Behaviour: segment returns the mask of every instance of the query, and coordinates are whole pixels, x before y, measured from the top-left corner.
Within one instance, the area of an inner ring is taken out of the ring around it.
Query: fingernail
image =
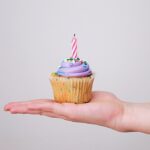
[[[4,111],[8,111],[9,109],[7,105],[4,106]]]

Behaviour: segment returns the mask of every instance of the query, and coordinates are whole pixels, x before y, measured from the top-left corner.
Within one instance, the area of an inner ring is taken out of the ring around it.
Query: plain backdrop
[[[122,133],[106,128],[98,126],[79,123],[75,123],[62,120],[39,116],[25,115],[12,115],[3,111],[3,106],[7,103],[13,101],[20,101],[38,98],[53,98],[52,91],[48,78],[49,73],[56,71],[57,67],[63,59],[71,56],[71,40],[74,33],[76,33],[78,40],[78,53],[81,58],[88,61],[93,71],[96,75],[93,90],[97,90],[110,91],[117,95],[120,99],[132,102],[141,102],[150,101],[150,0],[0,0],[0,150],[78,150],[98,150],[102,149],[109,150],[115,150],[119,149],[124,150],[130,149],[143,150],[150,150],[150,136],[142,133]]]

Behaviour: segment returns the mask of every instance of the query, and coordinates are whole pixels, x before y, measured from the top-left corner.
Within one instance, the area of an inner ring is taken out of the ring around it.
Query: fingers
[[[46,99],[40,99],[36,100],[33,100],[21,102],[12,102],[5,105],[4,109],[5,111],[9,111],[13,114],[35,114],[44,115],[50,117],[57,118],[61,118],[67,120],[71,119],[73,115],[73,109],[75,109],[75,104],[63,104],[57,103],[52,100]]]
[[[29,105],[29,109],[32,110],[37,110],[42,112],[44,113],[42,114],[47,114],[43,112],[48,112],[49,112],[54,114],[60,117],[60,118],[67,119],[68,119],[68,120],[73,118],[75,109],[77,108],[76,104],[65,103],[61,104],[56,102],[47,102],[43,103],[35,103],[33,104],[32,102],[32,105]]]
[[[40,115],[47,116],[53,118],[60,118],[65,119],[65,117],[64,116],[60,116],[56,114],[49,112],[45,112],[38,110],[33,110],[25,109],[25,107],[20,107],[19,105],[19,108],[17,108],[15,107],[10,110],[11,113],[14,114],[25,114]]]
[[[10,111],[10,109],[14,108],[16,106],[21,107],[19,106],[26,105],[27,105],[33,102],[35,103],[39,102],[38,103],[48,102],[46,101],[53,101],[49,99],[34,99],[34,100],[19,102],[11,102],[5,105],[4,108],[5,111]]]
[[[60,118],[71,121],[75,121],[77,122],[82,121],[86,119],[88,114],[89,114],[89,108],[90,103],[85,104],[81,104],[63,103],[58,103],[52,100],[46,99],[39,99],[37,100],[33,100],[22,102],[15,102],[7,104],[4,109],[7,111],[9,111],[14,114],[31,114],[44,115],[50,117],[56,118]]]

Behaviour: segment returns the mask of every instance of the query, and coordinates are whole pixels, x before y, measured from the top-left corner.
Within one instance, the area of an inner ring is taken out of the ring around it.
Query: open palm
[[[93,92],[93,95],[92,99],[89,103],[81,104],[63,103],[61,104],[49,99],[39,99],[22,102],[12,102],[7,104],[4,109],[11,112],[11,113],[22,114],[37,114],[55,118],[60,118],[71,121],[78,122],[88,123],[100,125],[115,129],[116,127],[117,129],[117,120],[122,118],[123,111],[124,109],[123,104],[116,96],[108,92]]]

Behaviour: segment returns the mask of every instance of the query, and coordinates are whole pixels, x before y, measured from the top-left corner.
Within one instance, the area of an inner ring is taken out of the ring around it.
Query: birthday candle
[[[77,54],[77,40],[75,36],[75,33],[74,36],[72,40],[72,58],[77,58],[78,57]]]

